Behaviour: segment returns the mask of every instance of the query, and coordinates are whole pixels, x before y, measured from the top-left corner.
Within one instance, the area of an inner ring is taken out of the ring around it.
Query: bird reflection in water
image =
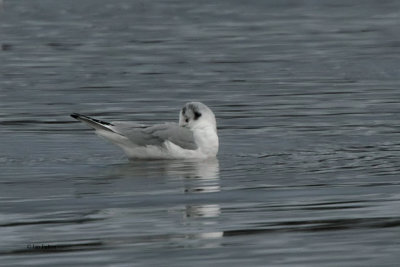
[[[216,241],[223,237],[223,232],[218,230],[218,218],[221,213],[221,208],[219,204],[215,203],[210,203],[206,196],[201,200],[206,200],[207,203],[185,204],[184,214],[185,226],[196,230],[196,234],[191,235],[191,239],[205,240],[202,244],[203,247],[211,248],[220,246],[220,241]],[[188,195],[193,194],[212,193],[216,193],[220,191],[219,170],[219,163],[217,159],[209,159],[209,160],[197,162],[193,165],[192,171],[186,173],[184,181],[184,193]],[[199,228],[201,232],[197,232]]]
[[[190,239],[204,240],[203,247],[211,248],[220,246],[220,241],[216,240],[223,237],[223,232],[218,230],[218,218],[221,213],[221,208],[219,204],[210,202],[207,196],[201,197],[201,194],[212,193],[217,193],[220,191],[219,168],[219,163],[217,158],[197,161],[164,161],[158,165],[163,171],[170,181],[180,180],[183,184],[183,195],[196,195],[196,201],[190,198],[185,198],[186,204],[177,208],[170,209],[168,213],[183,214],[181,223],[184,225],[186,231],[189,230],[190,234],[185,235]]]
[[[108,172],[104,174],[106,183],[104,188],[112,188],[113,192],[117,191],[124,194],[139,198],[146,202],[147,199],[152,202],[151,207],[155,213],[164,213],[160,218],[169,218],[167,224],[174,224],[176,228],[181,230],[180,233],[171,234],[175,239],[177,235],[183,237],[190,243],[195,240],[202,241],[196,245],[209,248],[220,246],[221,239],[223,236],[223,232],[219,231],[220,227],[219,218],[221,214],[221,207],[215,200],[220,189],[219,161],[215,159],[197,160],[184,160],[136,161],[126,164],[120,164],[116,165],[112,168],[108,168]],[[117,209],[129,213],[134,213],[141,212],[141,208],[131,207],[127,209]],[[168,209],[161,209],[157,208],[157,202],[162,206],[168,205]],[[141,216],[142,220],[149,214],[148,211]],[[166,217],[164,212],[168,214]]]
[[[219,176],[219,164],[218,159],[215,158],[209,159],[197,161],[164,161],[163,167],[162,167],[166,175],[171,179],[181,179],[183,183],[183,188],[184,194],[211,193],[215,193],[220,191]],[[207,218],[218,217],[220,214],[220,204],[210,204],[190,204],[186,205],[186,217],[194,218],[199,217]]]

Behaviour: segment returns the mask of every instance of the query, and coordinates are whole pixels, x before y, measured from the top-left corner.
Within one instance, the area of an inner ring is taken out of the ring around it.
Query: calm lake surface
[[[53,266],[65,265],[111,266],[398,266],[400,256],[400,1],[386,1],[214,1],[44,0],[3,0],[0,14],[0,265],[20,265]],[[132,120],[151,124],[177,120],[179,109],[190,100],[202,101],[212,108],[217,116],[221,146],[218,159],[203,161],[128,161],[121,150],[94,135],[92,131],[68,116],[72,111],[91,115],[103,120]]]

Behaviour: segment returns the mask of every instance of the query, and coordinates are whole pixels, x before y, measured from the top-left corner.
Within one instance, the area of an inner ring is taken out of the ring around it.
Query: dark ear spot
[[[194,112],[194,119],[197,120],[202,114],[198,112]]]

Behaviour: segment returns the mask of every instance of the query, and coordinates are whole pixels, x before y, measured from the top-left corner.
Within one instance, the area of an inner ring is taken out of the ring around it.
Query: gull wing
[[[115,143],[120,144],[129,141],[139,146],[143,146],[152,145],[161,146],[165,141],[169,141],[179,146],[184,149],[196,150],[197,148],[192,131],[186,128],[180,126],[176,123],[168,123],[149,126],[132,122],[111,122],[111,123],[95,119],[88,116],[76,113],[72,113],[72,117],[85,123],[89,126],[96,130],[98,134]]]
[[[113,131],[122,135],[129,139],[133,143],[139,146],[154,145],[162,145],[165,141],[169,141],[179,146],[184,149],[195,150],[198,148],[194,140],[194,137],[192,131],[186,128],[180,126],[176,123],[171,123],[159,124],[151,126],[145,126],[145,125],[128,122],[112,122],[112,127]]]

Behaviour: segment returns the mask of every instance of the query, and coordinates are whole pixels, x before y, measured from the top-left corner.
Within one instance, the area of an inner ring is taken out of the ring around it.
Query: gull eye
[[[188,123],[189,121],[188,117],[187,119],[186,117],[185,122]]]

